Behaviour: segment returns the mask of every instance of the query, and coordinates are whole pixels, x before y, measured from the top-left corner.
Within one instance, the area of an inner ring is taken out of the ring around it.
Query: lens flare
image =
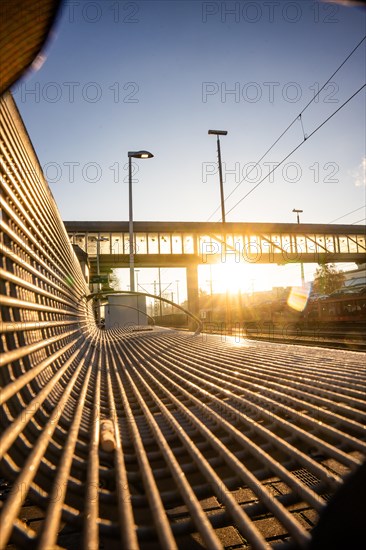
[[[310,291],[310,287],[292,287],[289,295],[287,301],[287,305],[291,308],[295,310],[300,312],[304,310],[306,306],[309,297]]]

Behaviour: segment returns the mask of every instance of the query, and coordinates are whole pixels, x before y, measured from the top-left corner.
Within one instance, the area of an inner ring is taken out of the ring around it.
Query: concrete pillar
[[[197,264],[192,264],[187,266],[186,270],[187,276],[187,287],[188,309],[190,312],[198,317],[199,315],[199,304],[198,281],[198,268]]]

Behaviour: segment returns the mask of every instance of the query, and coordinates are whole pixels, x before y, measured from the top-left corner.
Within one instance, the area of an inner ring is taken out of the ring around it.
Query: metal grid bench
[[[1,145],[1,361],[0,365],[1,403],[0,474],[7,489],[0,506],[0,547],[65,548],[188,549],[201,548],[306,548],[311,540],[311,530],[331,495],[342,485],[344,477],[365,460],[366,373],[363,354],[256,342],[235,343],[235,339],[158,330],[139,334],[122,330],[102,331],[95,326],[89,292],[50,191],[43,178],[35,152],[10,94],[0,101]]]

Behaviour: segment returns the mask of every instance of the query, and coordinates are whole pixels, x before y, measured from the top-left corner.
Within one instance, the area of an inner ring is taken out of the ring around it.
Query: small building
[[[139,326],[148,326],[148,320],[145,296],[131,295],[110,295],[108,298],[108,302],[105,306],[105,328],[108,329],[122,328],[129,329]]]
[[[348,288],[358,286],[366,286],[366,264],[361,264],[363,265],[359,265],[357,269],[352,270],[344,272],[344,286]]]

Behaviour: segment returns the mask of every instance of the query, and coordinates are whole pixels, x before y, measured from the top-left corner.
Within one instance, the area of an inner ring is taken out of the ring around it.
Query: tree
[[[115,271],[113,269],[109,275],[109,285],[112,289],[117,291],[120,290],[120,281]]]
[[[337,269],[334,264],[320,264],[316,271],[314,275],[313,289],[313,293],[324,294],[328,295],[334,291],[342,287],[344,282],[345,278],[343,271]]]

